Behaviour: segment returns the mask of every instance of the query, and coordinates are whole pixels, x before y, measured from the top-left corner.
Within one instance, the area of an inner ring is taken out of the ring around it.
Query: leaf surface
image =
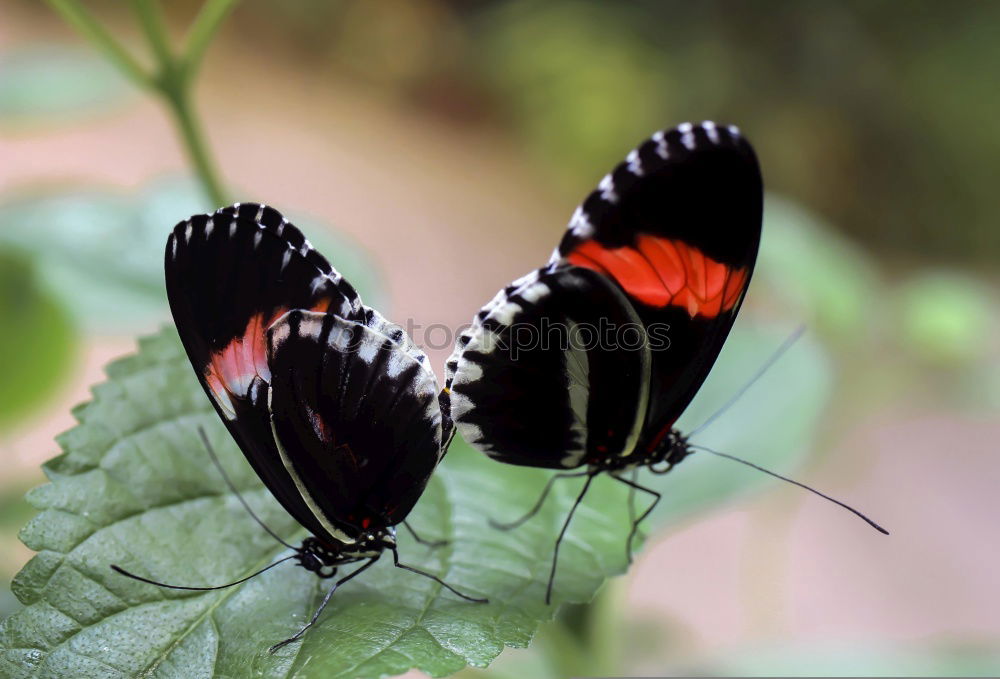
[[[95,387],[93,400],[74,411],[81,423],[58,439],[64,452],[45,466],[51,482],[28,494],[39,513],[21,532],[22,541],[38,553],[14,580],[13,590],[25,607],[0,624],[0,675],[18,679],[30,677],[381,677],[415,668],[442,677],[469,665],[484,667],[507,646],[525,646],[553,609],[543,603],[553,541],[579,485],[575,480],[559,485],[541,513],[518,530],[505,533],[488,528],[487,516],[510,518],[530,507],[550,472],[499,465],[457,440],[411,517],[424,536],[451,540],[448,546],[432,550],[400,534],[402,561],[438,574],[462,591],[491,598],[487,606],[459,600],[432,581],[394,568],[388,557],[338,592],[317,626],[300,642],[269,656],[267,646],[291,635],[311,616],[329,583],[286,563],[242,585],[217,592],[185,592],[161,589],[124,578],[110,571],[111,562],[156,580],[201,587],[235,580],[289,553],[258,528],[226,489],[198,440],[197,426],[205,426],[230,475],[254,509],[273,529],[295,541],[305,534],[263,488],[216,417],[196,381],[173,329],[140,341],[140,352],[108,365],[109,380]],[[590,600],[607,577],[625,571],[626,488],[606,477],[595,482],[564,542],[555,590],[557,602]],[[695,455],[685,476],[672,474],[649,481],[667,493],[660,519],[688,514],[730,495],[754,477]],[[783,468],[808,449],[801,440],[814,421],[778,401],[784,428],[793,414],[804,421],[776,440],[761,422],[750,433],[772,442],[768,462]],[[821,401],[824,381],[816,379],[816,352],[805,347],[789,356],[799,380],[813,386],[813,401]],[[721,403],[734,389],[726,384],[706,387],[703,397]],[[750,361],[731,348],[721,366]],[[759,346],[737,342],[756,361]],[[740,418],[736,407],[717,425],[728,432],[727,417]]]

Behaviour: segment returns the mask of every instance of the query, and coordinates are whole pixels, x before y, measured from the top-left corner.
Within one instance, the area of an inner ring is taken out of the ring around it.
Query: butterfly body
[[[271,494],[310,533],[297,548],[256,520],[277,540],[294,551],[290,559],[322,578],[333,578],[341,566],[361,562],[360,567],[337,580],[312,620],[300,632],[271,650],[298,639],[316,619],[336,588],[374,564],[386,551],[391,552],[395,566],[429,577],[460,597],[477,602],[486,601],[463,594],[434,575],[399,562],[396,526],[404,525],[418,542],[424,542],[405,521],[447,448],[453,429],[427,358],[402,329],[362,303],[356,291],[288,220],[273,208],[254,203],[238,203],[210,214],[194,216],[175,225],[166,245],[165,265],[168,300],[179,334],[198,379],[226,428]]]
[[[396,534],[394,528],[390,527],[375,531],[362,537],[361,541],[349,544],[336,542],[329,543],[312,536],[305,538],[296,550],[295,559],[298,565],[324,579],[333,578],[338,572],[338,567],[367,559],[379,558],[386,549],[396,548]]]
[[[196,216],[177,225],[167,243],[166,260],[168,296],[181,338],[201,384],[252,466],[282,505],[332,553],[339,553],[372,535],[381,534],[405,519],[442,455],[446,435],[434,377],[423,356],[401,329],[362,304],[355,291],[286,219],[272,208],[255,204],[238,204],[209,215]],[[391,405],[399,426],[386,422],[384,411]]]
[[[446,380],[451,416],[463,438],[492,458],[504,463],[561,470],[554,478],[587,477],[577,505],[594,477],[603,473],[659,499],[659,494],[624,477],[642,467],[663,474],[692,453],[685,436],[673,426],[705,380],[728,335],[748,288],[760,241],[763,187],[755,152],[737,129],[704,122],[655,133],[627,156],[577,208],[548,264],[505,287],[476,315],[469,329],[460,335],[447,365]],[[545,494],[529,515],[505,527],[519,525],[541,506]],[[648,509],[633,525],[631,538]]]
[[[607,472],[614,474],[635,470],[639,468],[648,468],[655,473],[666,473],[694,451],[688,446],[687,438],[677,429],[670,429],[657,446],[649,450],[637,450],[628,455],[610,455],[586,460],[588,472],[595,473]]]

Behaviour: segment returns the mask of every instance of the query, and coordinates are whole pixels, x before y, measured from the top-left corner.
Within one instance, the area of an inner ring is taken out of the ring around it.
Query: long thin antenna
[[[889,531],[884,528],[862,513],[852,507],[809,486],[797,481],[730,454],[710,449],[704,446],[693,444],[689,444],[691,448],[703,451],[728,459],[735,461],[782,480],[800,487],[846,509],[857,516],[862,519],[882,534],[889,535]]]
[[[228,476],[209,441],[206,433],[203,427],[199,426],[198,430],[204,445],[212,461],[220,473],[230,492],[234,494],[254,521],[259,524],[262,528],[276,540],[285,546],[290,549],[297,549],[291,544],[290,544],[278,535],[271,529],[256,515],[242,496]]]
[[[689,438],[696,435],[735,404],[777,361],[805,332],[806,326],[802,324],[796,328],[761,366],[753,376],[721,407],[700,425],[688,434]]]
[[[230,587],[240,584],[269,570],[284,562],[296,557],[296,555],[291,555],[269,565],[248,576],[228,584],[210,587],[204,587],[182,586],[167,584],[142,577],[129,572],[114,564],[110,566],[112,570],[129,578],[149,584],[169,589],[193,591],[208,591],[224,589]]]

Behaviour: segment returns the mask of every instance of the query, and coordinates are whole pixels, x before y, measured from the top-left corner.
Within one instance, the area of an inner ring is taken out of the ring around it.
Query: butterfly
[[[557,478],[586,478],[556,541],[546,595],[550,604],[561,542],[573,515],[594,479],[604,473],[630,487],[631,527],[625,547],[630,563],[637,529],[661,498],[658,492],[635,482],[639,467],[666,474],[695,448],[674,425],[707,377],[731,329],[751,281],[762,232],[763,184],[756,153],[736,127],[704,122],[657,132],[629,153],[572,214],[568,229],[546,265],[504,287],[474,318],[469,329],[461,334],[446,365],[445,390],[456,427],[465,440],[493,459],[509,464],[563,470],[550,479],[536,505],[519,520],[495,526],[509,530],[537,514]],[[631,500],[637,490],[652,496],[652,504],[636,519]]]
[[[356,291],[285,217],[266,205],[238,203],[208,215],[197,215],[176,225],[168,239],[165,256],[166,285],[171,312],[192,367],[222,421],[272,496],[311,534],[297,548],[263,526],[295,553],[288,558],[323,578],[333,578],[342,566],[362,562],[360,567],[336,581],[310,622],[292,637],[272,647],[271,651],[300,638],[317,619],[336,588],[372,566],[385,551],[391,552],[395,566],[429,577],[467,601],[486,602],[461,592],[431,574],[399,562],[395,527],[401,524],[423,542],[405,521],[451,441],[453,427],[426,356],[402,329],[362,303]],[[156,585],[185,589],[214,589],[167,585],[135,576],[116,566],[116,571]]]

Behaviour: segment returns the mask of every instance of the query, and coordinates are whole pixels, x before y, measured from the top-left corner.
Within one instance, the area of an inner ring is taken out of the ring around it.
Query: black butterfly
[[[557,540],[545,601],[550,602],[560,543],[573,514],[595,477],[604,471],[632,489],[653,495],[654,501],[632,524],[626,547],[629,558],[637,528],[661,498],[659,493],[622,476],[643,466],[664,474],[692,452],[692,444],[674,425],[707,377],[728,335],[750,283],[761,235],[763,188],[756,154],[736,128],[706,122],[658,132],[630,153],[578,207],[548,265],[510,284],[475,316],[471,328],[460,336],[447,366],[445,391],[450,397],[450,413],[463,437],[490,457],[511,464],[564,470],[581,469],[554,475],[533,509],[516,522],[497,526],[512,529],[538,512],[556,478],[587,478]]]
[[[359,568],[338,580],[307,626],[271,650],[297,639],[314,623],[336,588],[374,564],[385,550],[391,551],[396,566],[430,577],[464,599],[486,602],[459,592],[435,576],[399,562],[395,526],[404,523],[449,444],[454,428],[446,411],[442,411],[436,379],[425,356],[402,330],[362,303],[353,287],[312,247],[299,230],[273,208],[255,204],[237,204],[210,215],[199,215],[177,225],[168,239],[165,260],[167,293],[177,328],[195,372],[218,413],[257,474],[285,509],[312,534],[296,548],[269,530],[274,537],[293,550],[298,564],[324,578],[333,578],[340,566],[364,561]]]

